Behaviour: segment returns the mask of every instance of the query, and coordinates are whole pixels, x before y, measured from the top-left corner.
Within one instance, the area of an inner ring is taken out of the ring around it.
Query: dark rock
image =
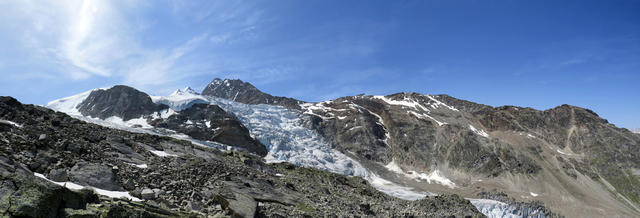
[[[78,105],[78,110],[85,116],[97,117],[103,119],[114,116],[119,117],[126,121],[131,119],[138,118],[169,107],[168,106],[155,104],[147,94],[127,86],[118,85],[106,90],[94,90],[82,103]]]
[[[102,189],[114,191],[124,191],[124,189],[120,186],[116,180],[116,177],[113,171],[112,167],[100,164],[95,163],[79,162],[70,169],[68,173],[69,175],[70,181],[83,185],[86,185]]]
[[[69,181],[69,178],[66,169],[54,169],[50,171],[47,177],[49,179],[53,181],[60,182],[65,182]]]
[[[202,95],[212,96],[231,100],[247,104],[266,104],[279,105],[291,109],[300,109],[300,104],[305,102],[291,98],[274,96],[264,93],[249,83],[244,82],[240,80],[233,80],[227,79],[223,80],[216,78],[202,91]]]
[[[234,116],[225,111],[217,105],[200,104],[196,104],[191,107],[184,110],[165,119],[156,119],[149,122],[152,126],[174,130],[190,136],[195,139],[209,141],[214,141],[244,149],[262,156],[267,155],[266,146],[251,137],[248,129]],[[186,124],[187,121],[196,122],[198,123]]]

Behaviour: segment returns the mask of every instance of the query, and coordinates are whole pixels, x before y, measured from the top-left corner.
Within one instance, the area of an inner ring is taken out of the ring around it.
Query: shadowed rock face
[[[202,95],[212,96],[227,99],[246,104],[267,104],[283,106],[283,107],[291,109],[300,109],[299,104],[304,102],[292,98],[273,96],[262,92],[249,83],[244,82],[240,80],[235,80],[225,79],[223,80],[216,78],[202,91]]]
[[[190,136],[195,139],[201,140],[218,142],[236,147],[242,148],[262,156],[267,155],[266,147],[261,143],[251,137],[248,129],[235,117],[216,105],[200,104],[196,104],[176,114],[170,116],[166,119],[155,119],[149,122],[152,126],[157,127],[170,129]]]
[[[150,97],[146,94],[128,86],[118,85],[106,90],[97,90],[92,92],[78,107],[79,111],[85,116],[98,117],[96,118],[105,119],[114,116],[120,117],[125,121],[132,119],[138,118],[169,107],[153,103]]]
[[[12,98],[0,97],[0,119],[11,121],[20,125],[6,125],[0,131],[0,214],[12,217],[121,217],[201,217],[210,216],[281,217],[315,217],[336,216],[340,217],[357,216],[384,217],[412,216],[417,217],[483,217],[470,202],[456,195],[429,197],[416,201],[407,201],[389,196],[374,189],[363,178],[346,176],[309,168],[302,168],[287,163],[265,164],[262,158],[245,152],[223,152],[167,137],[121,131],[87,123],[42,107],[21,104]],[[143,193],[147,201],[135,202],[98,196],[90,191],[72,191],[34,176],[35,172],[60,181],[69,180],[88,185],[125,191],[135,197],[142,198]],[[198,114],[194,112],[191,117],[208,117],[210,113]],[[93,181],[94,177],[110,177],[104,180]],[[158,155],[159,151],[172,155]],[[48,135],[41,140],[42,133]]]

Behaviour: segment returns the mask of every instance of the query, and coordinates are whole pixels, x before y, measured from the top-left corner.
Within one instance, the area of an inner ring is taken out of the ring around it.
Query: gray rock
[[[98,90],[91,92],[89,96],[79,105],[79,111],[86,116],[98,117],[104,119],[113,116],[117,116],[126,121],[132,119],[141,117],[141,116],[150,114],[153,112],[168,108],[167,106],[155,104],[147,94],[127,86],[118,85],[106,90]]]
[[[238,193],[234,193],[235,197],[235,199],[227,199],[229,203],[229,209],[232,210],[232,211],[235,216],[244,217],[254,217],[256,214],[258,204],[257,203],[252,197],[244,194]]]
[[[40,134],[39,136],[39,140],[45,140],[47,137],[47,135],[45,134]]]
[[[93,163],[80,162],[73,166],[68,172],[70,181],[83,185],[87,185],[98,188],[107,190],[118,191],[124,191],[124,190],[117,181],[114,173],[111,167],[104,165]]]
[[[156,189],[152,189],[152,190],[154,193],[156,197],[158,197],[166,192],[163,191],[163,190],[155,188]]]
[[[189,201],[187,204],[187,208],[192,210],[195,211],[201,211],[202,209],[202,204],[200,202],[194,201]]]
[[[48,177],[49,179],[58,182],[65,182],[69,181],[68,174],[66,170],[64,169],[54,169],[50,171]]]
[[[156,195],[152,189],[150,189],[146,188],[148,189],[143,189],[141,193],[141,195],[142,199],[149,200],[155,199],[156,197]]]

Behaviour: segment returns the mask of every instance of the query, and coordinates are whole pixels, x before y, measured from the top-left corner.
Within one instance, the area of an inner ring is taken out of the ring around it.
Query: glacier
[[[361,165],[358,161],[334,149],[316,132],[305,127],[305,122],[310,122],[309,115],[304,113],[287,109],[281,106],[263,104],[257,105],[250,105],[216,97],[200,95],[188,88],[184,90],[179,90],[167,96],[150,96],[154,103],[168,105],[169,109],[148,116],[155,117],[167,117],[199,103],[218,105],[226,111],[233,114],[249,129],[251,136],[263,143],[267,148],[268,152],[264,160],[269,163],[280,162],[288,162],[300,166],[311,167],[345,175],[362,177],[378,190],[389,195],[408,200],[415,200],[436,194],[400,185],[385,179]],[[180,139],[188,140],[197,145],[217,148],[223,150],[232,150],[236,148],[214,142],[197,140],[171,130],[153,128],[144,123],[144,117],[127,121],[117,117],[111,117],[104,120],[82,116],[76,107],[95,89],[77,95],[49,102],[45,107],[68,114],[83,121],[118,129],[134,132],[168,136]],[[502,202],[485,199],[469,199],[478,210],[489,217],[522,217],[512,212],[513,208]]]

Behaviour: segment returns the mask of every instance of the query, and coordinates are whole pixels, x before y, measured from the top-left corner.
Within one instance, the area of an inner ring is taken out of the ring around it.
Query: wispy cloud
[[[0,2],[0,27],[0,33],[17,33],[9,36],[15,43],[13,50],[21,54],[20,58],[24,63],[14,63],[14,68],[30,73],[15,78],[23,80],[66,80],[78,84],[86,81],[127,84],[154,93],[187,85],[193,78],[232,77],[250,81],[260,86],[307,78],[323,77],[325,73],[335,73],[336,66],[347,66],[354,62],[368,62],[377,49],[374,39],[380,30],[387,28],[386,24],[366,22],[324,22],[320,25],[300,26],[300,30],[289,28],[290,20],[279,11],[269,11],[272,3],[256,1],[176,1],[172,0],[155,2],[114,0],[71,0],[45,1],[25,0]],[[341,69],[344,74],[334,80],[346,85],[369,77],[369,70]],[[359,34],[353,35],[348,32],[336,34],[334,28],[354,30]],[[291,30],[301,31],[305,34],[287,34]],[[102,87],[107,84],[95,84]]]
[[[25,0],[3,3],[3,11],[17,11],[4,16],[18,22],[17,26],[24,26],[19,40],[23,49],[31,51],[31,57],[42,61],[58,68],[55,72],[73,80],[83,80],[95,77],[102,77],[120,80],[124,83],[137,86],[156,85],[168,82],[168,75],[178,61],[196,48],[198,43],[201,43],[207,34],[200,34],[174,47],[144,45],[144,39],[139,30],[139,23],[131,22],[136,18],[131,15],[145,9],[146,5],[136,3],[136,1],[111,1],[91,0],[79,1],[67,0],[42,2]]]

